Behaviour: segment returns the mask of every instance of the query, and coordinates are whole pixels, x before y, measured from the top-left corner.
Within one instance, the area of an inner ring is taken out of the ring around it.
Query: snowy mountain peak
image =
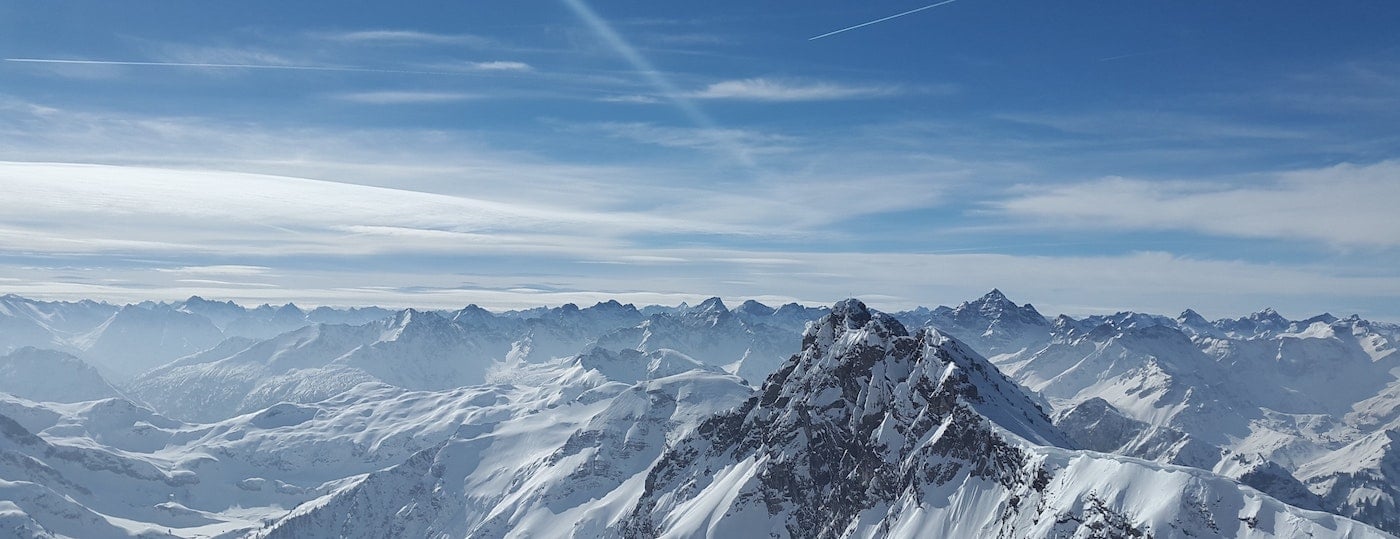
[[[639,312],[633,304],[623,304],[614,299],[603,302],[598,302],[593,306],[588,308],[587,310],[597,313],[613,316],[626,315],[639,315]]]
[[[1257,312],[1251,314],[1248,318],[1253,321],[1260,322],[1265,322],[1286,323],[1289,321],[1271,307],[1267,307]]]
[[[892,316],[870,309],[858,300],[848,299],[836,304],[829,315],[815,323],[804,336],[803,351],[764,383],[765,396],[777,391],[787,401],[806,401],[815,407],[826,407],[832,399],[839,399],[869,413],[884,413],[889,408],[905,411],[904,420],[913,417],[926,402],[905,401],[913,398],[911,391],[945,392],[1022,437],[1042,443],[1069,446],[1066,438],[1055,429],[1041,409],[1028,398],[1022,388],[1002,375],[992,364],[952,336],[930,327],[913,336]]]
[[[749,316],[758,317],[763,317],[772,316],[776,311],[771,307],[752,299],[744,301],[735,311]]]
[[[949,312],[949,316],[956,318],[965,318],[973,312],[990,319],[995,319],[1010,316],[1018,318],[1024,321],[1044,326],[1048,324],[1042,315],[1030,304],[1019,306],[1008,298],[999,289],[995,289],[978,299],[963,303]]]
[[[713,297],[706,300],[695,307],[685,314],[685,317],[702,323],[711,326],[716,326],[733,322],[733,313],[729,311],[723,302],[719,297]]]
[[[289,302],[277,309],[277,314],[282,315],[293,315],[301,317],[305,315],[305,312],[299,307],[293,303]]]
[[[1209,322],[1201,315],[1192,309],[1188,308],[1179,315],[1176,319],[1180,324],[1201,325],[1207,325]]]
[[[954,308],[940,307],[932,311],[929,317],[919,317],[915,311],[901,314],[906,322],[919,327],[931,325],[973,344],[975,348],[990,356],[1038,346],[1050,338],[1051,323],[1030,304],[1019,306],[1010,300],[999,290],[994,290],[976,300],[964,302]]]
[[[435,312],[425,312],[414,309],[405,309],[396,315],[390,322],[379,341],[384,342],[414,338],[427,335],[439,335],[452,330],[453,323]]]
[[[1076,320],[1068,315],[1060,314],[1052,321],[1052,325],[1057,331],[1062,329],[1067,330],[1075,328],[1078,324]]]
[[[496,317],[493,313],[474,304],[470,304],[453,314],[452,319],[457,322],[472,325],[477,325],[488,324],[495,321]]]
[[[693,308],[692,312],[699,314],[712,314],[725,313],[729,312],[722,299],[716,296],[707,299]]]
[[[874,335],[882,336],[886,340],[891,336],[908,336],[906,328],[892,317],[879,313],[873,313],[862,301],[852,298],[836,303],[828,314],[806,329],[803,336],[803,352],[812,349],[817,353],[825,353],[826,349],[843,338],[847,333],[861,331],[867,336]]]
[[[1335,316],[1329,313],[1322,313],[1322,314],[1300,321],[1299,324],[1303,327],[1309,326],[1315,323],[1332,324],[1340,320]]]

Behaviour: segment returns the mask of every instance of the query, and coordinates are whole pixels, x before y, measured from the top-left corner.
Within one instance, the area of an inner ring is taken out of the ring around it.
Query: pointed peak
[[[485,312],[488,313],[490,312],[474,303],[472,303],[462,308],[459,312],[481,313]]]
[[[1252,314],[1248,318],[1252,320],[1261,321],[1285,321],[1287,320],[1274,309],[1270,307],[1267,307],[1257,312]]]
[[[964,302],[956,310],[964,310],[971,309],[987,313],[999,311],[1019,310],[1022,309],[1009,299],[998,289],[994,289],[989,292],[978,299]]]
[[[727,308],[720,297],[716,296],[705,300],[694,308],[694,310],[701,313],[718,312],[728,312]]]
[[[412,308],[408,308],[398,313],[393,320],[393,326],[400,327],[413,327],[443,323],[450,323],[447,319],[435,312],[429,311],[422,311]]]

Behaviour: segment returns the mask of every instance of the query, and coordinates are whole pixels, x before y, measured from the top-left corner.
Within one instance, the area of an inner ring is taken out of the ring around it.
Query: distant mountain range
[[[508,536],[651,537],[851,536],[946,537],[1385,537],[1400,530],[1400,472],[1395,433],[1400,431],[1399,325],[1327,315],[1291,321],[1268,309],[1243,318],[1209,321],[1189,310],[1176,317],[1140,313],[1050,318],[995,291],[961,305],[883,314],[851,299],[827,308],[745,302],[732,310],[716,297],[693,306],[639,308],[614,302],[494,313],[472,305],[458,311],[257,307],[194,298],[174,303],[47,302],[0,296],[0,527],[22,537],[500,537]]]

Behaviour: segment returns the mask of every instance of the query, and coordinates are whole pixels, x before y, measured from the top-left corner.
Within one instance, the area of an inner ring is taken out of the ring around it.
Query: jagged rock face
[[[931,329],[911,336],[899,322],[849,299],[804,335],[802,351],[766,381],[760,394],[738,409],[704,422],[692,437],[677,444],[648,476],[648,487],[624,535],[652,536],[664,532],[666,524],[655,519],[658,510],[673,511],[709,482],[707,462],[729,458],[761,468],[750,482],[740,486],[729,512],[757,510],[774,517],[787,535],[798,537],[835,537],[843,535],[867,509],[891,505],[903,498],[919,498],[924,486],[974,477],[1009,488],[1034,484],[1039,478],[1023,452],[987,420],[984,414],[1004,417],[1007,430],[1040,443],[1068,444],[1043,413],[992,367],[956,341]]]
[[[848,299],[804,334],[804,349],[767,380],[759,394],[735,410],[712,417],[672,446],[647,475],[646,487],[630,516],[613,531],[623,537],[720,537],[743,536],[804,537],[895,536],[904,537],[1115,537],[1192,536],[1287,537],[1317,533],[1374,536],[1378,533],[1349,521],[1314,522],[1296,509],[1216,475],[1066,449],[1070,444],[1021,390],[959,341],[930,329],[912,335],[895,320]]]

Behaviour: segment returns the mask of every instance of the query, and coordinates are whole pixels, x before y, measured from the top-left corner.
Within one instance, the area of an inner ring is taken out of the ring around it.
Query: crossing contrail
[[[100,60],[49,59],[43,58],[5,58],[4,61],[11,62],[49,64],[90,65],[176,67],[231,69],[260,69],[277,70],[376,73],[434,75],[459,75],[463,73],[440,71],[431,71],[335,66],[265,64],[206,63]]]
[[[944,0],[944,1],[914,9],[893,15],[837,30],[809,38],[809,41],[819,39],[882,22],[937,7],[952,3],[957,0]]]

